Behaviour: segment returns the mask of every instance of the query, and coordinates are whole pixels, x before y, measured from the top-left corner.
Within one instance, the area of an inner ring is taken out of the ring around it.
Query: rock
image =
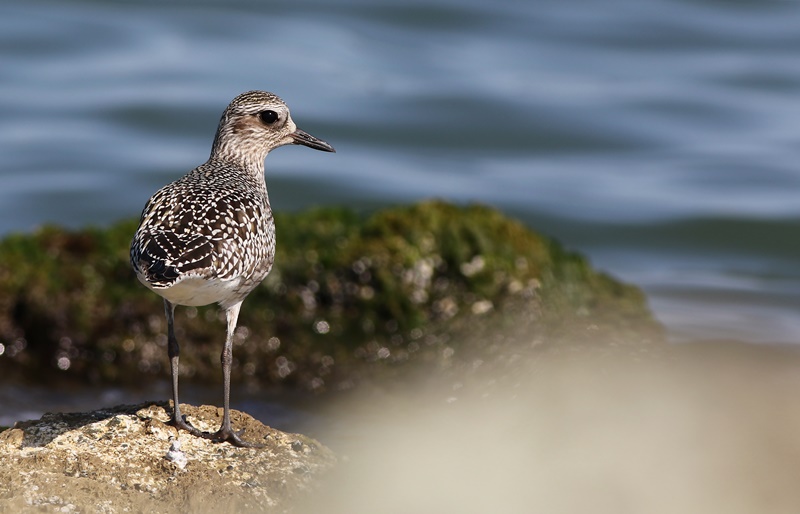
[[[342,208],[315,209],[299,213],[276,213],[278,252],[272,274],[244,301],[234,342],[232,381],[256,388],[279,387],[320,392],[345,389],[402,368],[428,364],[449,366],[466,355],[468,360],[492,358],[480,352],[494,344],[497,335],[527,342],[536,338],[539,348],[572,347],[572,340],[587,344],[597,341],[654,346],[664,342],[662,328],[650,313],[643,292],[592,268],[587,259],[491,208],[477,205],[461,207],[436,200],[378,211],[367,216]],[[129,265],[129,245],[137,220],[129,220],[104,228],[73,230],[47,226],[32,234],[9,235],[0,241],[0,376],[11,381],[69,380],[95,384],[133,384],[147,377],[164,377],[168,372],[166,328],[162,300],[137,281]],[[205,381],[219,377],[219,355],[224,339],[224,322],[216,306],[177,309],[175,321],[178,339],[192,348],[180,356],[184,380]]]
[[[334,465],[335,458],[332,452],[320,443],[302,435],[285,433],[265,426],[247,414],[231,410],[234,428],[245,430],[243,439],[266,444],[262,449],[245,449],[196,437],[167,425],[169,404],[163,402],[119,406],[86,413],[45,414],[40,420],[20,422],[0,435],[0,512],[48,511],[73,512],[286,512],[290,502],[313,488],[317,479]],[[214,432],[219,426],[222,410],[216,407],[181,405],[189,421],[201,430]]]

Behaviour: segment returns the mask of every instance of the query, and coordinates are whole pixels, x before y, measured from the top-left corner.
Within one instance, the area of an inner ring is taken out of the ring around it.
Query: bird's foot
[[[239,436],[245,431],[243,430],[237,432],[228,427],[222,426],[215,434],[208,434],[204,436],[215,442],[227,442],[237,447],[248,448],[264,448],[265,444],[254,443],[242,440]]]
[[[233,431],[231,427],[222,426],[217,432],[213,433],[202,431],[196,428],[189,423],[183,415],[178,418],[173,416],[169,424],[180,430],[186,431],[195,436],[204,438],[216,443],[227,442],[237,447],[248,448],[264,448],[266,445],[249,442],[242,440],[240,436],[243,434],[244,430],[238,431]]]
[[[180,430],[186,431],[195,436],[207,438],[210,438],[212,434],[200,430],[194,427],[186,420],[185,416],[175,417],[174,414],[169,423],[171,425]]]
[[[264,448],[265,445],[251,442],[243,440],[240,436],[245,432],[242,430],[235,432],[229,427],[222,427],[214,434],[209,434],[207,437],[216,443],[222,443],[227,442],[240,448]]]

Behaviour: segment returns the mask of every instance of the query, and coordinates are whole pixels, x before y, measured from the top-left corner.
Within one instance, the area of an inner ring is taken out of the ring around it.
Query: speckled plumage
[[[232,339],[242,301],[268,274],[273,265],[275,253],[275,227],[264,177],[264,159],[272,149],[289,144],[299,144],[323,151],[335,151],[327,143],[297,129],[284,102],[274,94],[261,91],[251,91],[237,96],[223,112],[208,161],[155,193],[143,208],[139,227],[130,246],[131,264],[141,282],[164,298],[169,334],[169,352],[172,370],[174,403],[173,424],[198,435],[247,447],[230,428],[228,404]],[[177,388],[179,350],[173,327],[174,305],[198,306],[216,303],[225,309],[228,322],[227,337],[222,357],[225,398],[223,425],[217,434],[202,433],[187,424],[180,415]]]
[[[275,228],[263,173],[255,175],[224,161],[209,160],[180,179],[159,190],[146,205],[131,250],[132,263],[139,277],[146,285],[174,303],[181,305],[202,305],[217,303],[226,308],[243,300],[268,274],[273,264],[275,252]]]

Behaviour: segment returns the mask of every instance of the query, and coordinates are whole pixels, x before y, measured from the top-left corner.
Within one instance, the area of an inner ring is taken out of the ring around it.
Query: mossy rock
[[[371,369],[396,367],[403,362],[436,362],[457,354],[480,354],[498,340],[532,339],[544,346],[614,340],[646,343],[661,340],[661,326],[653,319],[640,290],[593,270],[586,259],[491,208],[477,205],[460,207],[434,200],[406,207],[391,208],[366,216],[344,208],[323,208],[296,214],[276,213],[278,253],[273,273],[244,301],[234,351],[234,379],[267,384],[283,384],[318,390],[351,385]],[[47,226],[34,234],[7,236],[0,244],[0,373],[20,377],[69,377],[97,382],[138,382],[147,374],[165,375],[167,366],[164,312],[160,298],[138,283],[128,263],[128,247],[137,222],[131,219],[105,229],[91,228],[74,232]],[[183,377],[217,380],[224,327],[218,308],[179,308],[176,318],[177,336],[182,343],[181,364]]]

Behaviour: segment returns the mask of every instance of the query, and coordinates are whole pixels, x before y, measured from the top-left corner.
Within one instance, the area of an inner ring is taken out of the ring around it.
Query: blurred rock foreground
[[[593,341],[630,342],[646,347],[662,339],[661,328],[653,319],[641,291],[593,270],[585,259],[490,208],[479,206],[460,207],[437,201],[383,210],[367,216],[342,208],[324,208],[296,214],[277,213],[278,258],[270,277],[246,299],[241,312],[234,351],[233,380],[257,387],[276,386],[315,391],[348,389],[366,378],[392,374],[408,363],[439,368],[495,361],[508,348],[519,344],[551,351],[579,342],[591,345]],[[11,235],[0,241],[0,374],[10,380],[56,381],[61,379],[124,385],[167,375],[166,329],[161,298],[138,283],[128,263],[128,247],[138,221],[130,220],[107,227],[72,231],[50,226],[31,234]],[[177,309],[176,328],[181,347],[181,375],[184,384],[194,380],[219,380],[219,359],[225,326],[216,306]]]

